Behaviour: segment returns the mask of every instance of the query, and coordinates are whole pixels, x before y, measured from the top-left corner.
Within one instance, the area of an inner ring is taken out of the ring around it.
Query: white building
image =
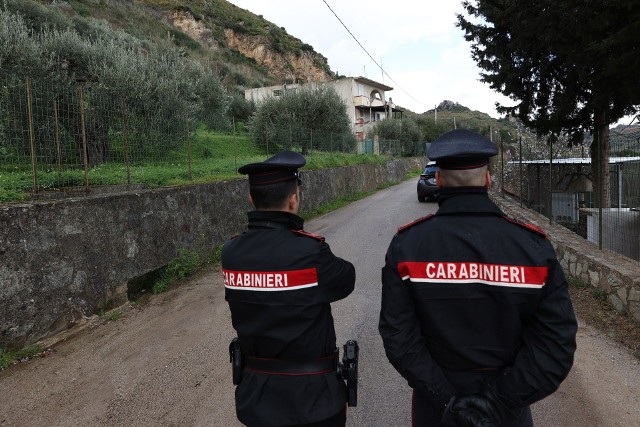
[[[392,101],[391,97],[387,97],[386,92],[393,90],[391,87],[364,77],[344,77],[337,80],[326,82],[313,82],[302,84],[286,84],[245,90],[245,99],[259,104],[264,99],[275,96],[282,96],[286,91],[295,90],[303,86],[313,88],[325,85],[332,86],[347,106],[347,110],[354,133],[359,141],[368,140],[367,133],[371,131],[376,122],[393,116],[397,114],[402,115],[403,110],[396,108]]]

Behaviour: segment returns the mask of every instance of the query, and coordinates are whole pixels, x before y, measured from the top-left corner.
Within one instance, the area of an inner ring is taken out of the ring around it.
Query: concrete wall
[[[640,322],[640,263],[614,253],[599,250],[598,246],[577,235],[566,228],[556,224],[550,224],[549,219],[529,209],[521,208],[518,202],[494,194],[492,198],[506,214],[530,223],[544,230],[553,244],[565,273],[570,274],[595,288],[603,289],[608,295],[608,299],[618,311],[629,313],[635,319]]]
[[[206,251],[224,243],[229,237],[244,230],[246,223],[246,212],[252,208],[248,202],[248,186],[245,179],[203,185],[158,189],[0,207],[0,348],[16,348],[29,344],[67,329],[80,319],[93,314],[102,307],[126,302],[127,282],[168,264],[182,248]],[[362,191],[372,191],[384,183],[401,181],[409,170],[423,168],[425,159],[393,160],[385,165],[363,165],[313,171],[303,171],[303,209],[312,209],[337,198]]]

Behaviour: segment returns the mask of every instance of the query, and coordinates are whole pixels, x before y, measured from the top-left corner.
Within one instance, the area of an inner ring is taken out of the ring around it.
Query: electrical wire
[[[346,25],[331,7],[326,0],[322,0],[329,9],[347,31],[362,49],[382,72],[384,76],[385,75],[395,84],[397,88],[403,92],[413,100],[426,107],[428,105],[420,101],[415,98],[401,87],[384,69],[372,56],[349,29]]]

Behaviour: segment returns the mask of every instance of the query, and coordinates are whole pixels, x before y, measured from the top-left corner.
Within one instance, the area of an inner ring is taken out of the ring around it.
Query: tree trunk
[[[594,127],[593,142],[591,146],[591,158],[593,182],[593,198],[594,207],[598,207],[607,208],[611,207],[610,171],[609,168],[610,146],[610,135],[607,111],[598,109],[594,113]]]

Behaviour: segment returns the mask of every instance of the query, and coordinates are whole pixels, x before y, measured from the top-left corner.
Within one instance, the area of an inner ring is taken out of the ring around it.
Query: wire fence
[[[640,263],[640,125],[631,125],[611,129],[609,139],[610,157],[607,165],[597,156],[595,165],[592,164],[589,146],[570,148],[560,143],[551,145],[532,138],[520,137],[518,145],[502,146],[501,155],[495,168],[501,169],[497,175],[501,177],[500,187],[503,193],[520,200],[521,206],[532,209],[548,217],[550,221],[563,225],[584,238],[598,245],[600,249],[617,253]],[[600,164],[609,171],[608,183],[601,193],[597,187]]]
[[[5,193],[29,191],[35,194],[64,189],[68,191],[89,191],[89,185],[134,184],[133,168],[165,163],[174,158],[176,151],[185,150],[188,158],[189,124],[193,120],[188,111],[174,111],[164,108],[139,106],[132,98],[106,96],[88,83],[60,88],[46,82],[38,82],[27,78],[23,80],[12,79],[0,80],[0,187]]]
[[[292,149],[306,154],[335,153],[411,155],[420,148],[396,141],[358,140],[353,133],[340,134],[319,131],[299,126],[290,129],[276,138],[268,131],[254,140],[244,131],[235,131],[242,126],[230,118],[227,134],[233,141],[222,142],[199,129],[203,121],[185,105],[148,105],[126,95],[115,97],[95,83],[68,85],[53,82],[0,76],[0,202],[92,194],[149,186],[168,185],[209,177],[225,177],[236,173],[238,160],[273,154],[282,149]]]
[[[298,151],[304,154],[310,154],[314,152],[340,152],[347,153],[385,155],[400,157],[424,156],[424,142],[411,142],[395,139],[378,138],[374,134],[372,125],[366,132],[360,132],[361,138],[355,132],[339,133],[314,129],[305,126],[285,124],[280,126],[273,125],[267,129],[262,129],[254,134],[254,142],[267,154],[276,152],[283,149]]]

